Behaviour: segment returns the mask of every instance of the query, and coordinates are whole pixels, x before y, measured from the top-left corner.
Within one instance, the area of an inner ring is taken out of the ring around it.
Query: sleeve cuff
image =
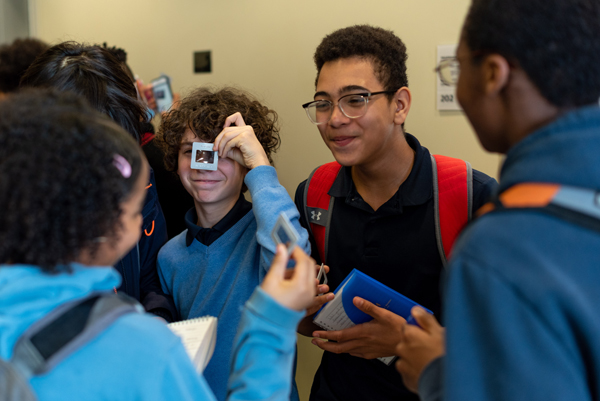
[[[260,287],[257,287],[250,298],[246,303],[246,307],[259,317],[277,326],[278,326],[295,331],[297,326],[302,318],[304,317],[304,311],[295,311],[283,306],[277,302]]]
[[[244,179],[245,183],[251,192],[258,190],[264,187],[271,187],[274,183],[277,184],[279,183],[276,171],[274,167],[265,165],[263,166],[259,166],[249,171]]]
[[[441,401],[443,398],[444,360],[445,356],[441,356],[429,363],[422,372],[418,382],[418,390],[421,401]]]

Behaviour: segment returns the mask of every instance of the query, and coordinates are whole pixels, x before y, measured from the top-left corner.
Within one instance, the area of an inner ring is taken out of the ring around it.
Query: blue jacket
[[[509,210],[489,213],[476,220],[461,236],[451,260],[446,291],[445,313],[447,329],[447,356],[445,360],[444,392],[446,400],[600,400],[600,233],[582,227],[535,210]],[[527,182],[557,183],[600,190],[600,108],[593,106],[571,112],[527,137],[509,151],[501,171],[500,192],[518,183]]]
[[[122,282],[118,290],[123,292],[139,301],[144,306],[145,310],[164,318],[168,323],[179,319],[172,297],[163,294],[156,268],[156,261],[159,250],[167,242],[167,235],[165,219],[159,201],[154,177],[154,173],[151,168],[149,185],[143,209],[143,224],[141,237],[137,245],[114,266],[122,277]]]
[[[30,383],[41,401],[73,399],[81,401],[96,400],[126,401],[137,400],[215,400],[214,396],[204,378],[197,374],[179,339],[160,320],[149,315],[132,313],[121,317],[89,343],[69,356],[47,374],[33,377]],[[278,304],[258,288],[243,309],[241,329],[234,343],[236,355],[230,380],[228,400],[282,400],[289,391],[295,348],[295,329],[303,313],[290,310]],[[30,325],[58,306],[68,301],[83,298],[93,291],[110,291],[119,284],[120,278],[116,271],[109,267],[89,267],[73,264],[73,274],[65,273],[50,276],[36,267],[20,265],[0,266],[0,358],[10,359],[16,340]]]
[[[275,245],[270,235],[280,212],[284,212],[300,235],[298,245],[309,253],[310,247],[306,230],[299,225],[299,214],[287,191],[279,184],[275,169],[270,166],[260,166],[248,172],[244,180],[252,197],[252,210],[208,247],[195,239],[190,246],[186,245],[186,230],[168,242],[161,250],[158,257],[158,269],[164,292],[172,295],[182,318],[187,319],[207,315],[218,317],[217,341],[214,354],[205,371],[205,377],[219,400],[225,399],[227,387],[227,372],[231,364],[233,341],[241,315],[240,306],[244,304],[266,273],[274,256]]]

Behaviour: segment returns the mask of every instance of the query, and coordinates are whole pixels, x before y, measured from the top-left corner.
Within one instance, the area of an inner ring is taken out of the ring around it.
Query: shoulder
[[[304,198],[305,186],[307,185],[308,179],[303,181],[298,185],[298,186],[295,193],[295,199],[294,197],[295,204],[299,207],[303,205],[304,203]]]
[[[478,170],[472,169],[473,187],[473,211],[475,211],[489,201],[494,194],[498,186],[497,181],[493,178],[482,172]]]
[[[188,248],[186,244],[187,229],[182,232],[174,237],[165,244],[160,250],[158,256],[159,260],[169,259],[174,257],[177,255],[188,255]]]
[[[77,354],[77,359],[91,360],[91,356],[95,355],[97,362],[107,366],[119,366],[125,360],[136,360],[147,369],[153,369],[148,364],[157,364],[162,360],[168,360],[170,351],[179,346],[180,340],[175,336],[161,319],[149,314],[129,313],[120,317],[98,335],[96,339],[82,349],[81,355]]]
[[[498,279],[518,286],[539,284],[540,277],[551,278],[564,263],[570,264],[580,257],[572,252],[571,248],[582,245],[587,240],[593,241],[593,233],[585,234],[582,228],[534,209],[511,209],[511,210],[491,212],[478,218],[466,227],[459,239],[452,257],[452,265],[462,269],[471,270],[475,273],[493,275]],[[590,263],[583,260],[578,265]]]

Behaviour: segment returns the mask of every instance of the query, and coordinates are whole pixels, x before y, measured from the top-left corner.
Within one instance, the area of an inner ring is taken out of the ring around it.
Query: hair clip
[[[114,154],[113,159],[113,164],[121,173],[124,178],[128,178],[130,177],[132,173],[132,169],[130,163],[122,156],[118,154]]]

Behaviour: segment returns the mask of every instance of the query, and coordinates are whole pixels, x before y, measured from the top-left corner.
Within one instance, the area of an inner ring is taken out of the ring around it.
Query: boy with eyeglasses
[[[444,264],[436,235],[433,163],[428,150],[402,128],[412,103],[406,75],[406,48],[402,41],[390,31],[370,26],[351,26],[327,35],[318,47],[314,57],[318,71],[314,101],[303,105],[310,120],[316,124],[324,141],[339,164],[330,165],[331,185],[325,185],[321,198],[331,196],[331,206],[312,205],[312,185],[320,171],[312,176],[308,190],[306,181],[298,186],[295,201],[301,215],[300,222],[309,230],[313,254],[318,263],[324,262],[330,269],[328,276],[330,287],[333,291],[353,268],[357,269],[430,309],[439,317],[441,310],[439,283]],[[408,391],[393,366],[388,366],[375,358],[393,355],[405,319],[357,298],[354,304],[374,317],[373,321],[340,331],[323,331],[312,324],[312,316],[306,317],[298,329],[301,334],[317,337],[312,343],[326,351],[312,386],[311,400],[375,399],[380,400],[418,400],[417,396]],[[485,202],[496,185],[495,179],[473,169],[471,210],[475,210]],[[328,219],[329,223],[325,236],[318,226]],[[461,212],[467,215],[467,204]]]

